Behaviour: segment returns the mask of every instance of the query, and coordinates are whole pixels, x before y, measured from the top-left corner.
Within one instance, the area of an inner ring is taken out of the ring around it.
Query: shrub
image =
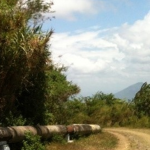
[[[34,135],[30,132],[27,132],[25,135],[25,140],[23,140],[23,146],[21,150],[44,150],[47,148],[42,144],[40,136],[36,135]]]

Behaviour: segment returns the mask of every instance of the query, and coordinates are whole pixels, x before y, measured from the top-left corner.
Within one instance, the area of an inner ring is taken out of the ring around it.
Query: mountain
[[[129,100],[129,99],[132,100],[137,92],[138,92],[143,84],[142,82],[138,82],[138,83],[131,85],[128,87],[114,94],[115,97],[117,98]]]

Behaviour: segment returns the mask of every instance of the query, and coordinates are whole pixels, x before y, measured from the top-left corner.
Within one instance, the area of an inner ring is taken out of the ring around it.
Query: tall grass
[[[47,150],[113,150],[113,148],[117,145],[118,141],[114,136],[108,133],[104,132],[103,132],[101,133],[100,133],[88,136],[89,137],[83,137],[78,140],[74,140],[74,142],[72,143],[60,143],[54,142],[50,143],[47,147]]]

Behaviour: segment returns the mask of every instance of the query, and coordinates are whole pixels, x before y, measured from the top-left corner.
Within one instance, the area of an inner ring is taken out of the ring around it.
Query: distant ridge
[[[132,85],[114,94],[116,98],[117,98],[128,100],[132,100],[135,96],[135,95],[140,89],[143,84],[142,82],[138,82],[138,83]]]

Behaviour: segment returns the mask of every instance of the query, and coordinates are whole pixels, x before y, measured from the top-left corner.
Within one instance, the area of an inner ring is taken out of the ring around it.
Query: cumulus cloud
[[[149,41],[150,29],[150,13],[148,13],[142,20],[138,20],[132,25],[125,24],[120,27],[103,30],[101,30],[98,28],[90,28],[86,31],[81,32],[76,32],[75,34],[67,33],[58,33],[53,35],[52,45],[51,49],[53,53],[53,57],[56,63],[63,63],[64,65],[69,67],[67,74],[69,79],[77,83],[83,89],[84,89],[82,93],[87,96],[89,92],[93,93],[99,90],[103,90],[105,92],[113,92],[119,90],[122,86],[120,85],[126,86],[141,81],[146,82],[144,81],[150,82],[149,76],[150,72],[150,45]]]
[[[111,39],[111,42],[115,42],[120,50],[121,51],[126,55],[126,59],[131,61],[132,63],[132,59],[134,59],[136,58],[140,63],[142,58],[143,62],[145,61],[146,57],[148,57],[150,53],[150,45],[149,40],[150,28],[149,30],[150,22],[150,13],[148,13],[144,18],[143,20],[139,20],[137,21],[132,25],[131,26],[127,25],[120,28],[120,31],[113,36],[113,39]]]
[[[105,2],[104,2],[101,0],[60,0],[62,1],[58,0],[53,0],[54,3],[53,10],[57,11],[55,13],[56,17],[57,17],[69,20],[76,20],[75,13],[80,14],[80,15],[83,14],[88,14],[88,15],[97,13],[101,10],[105,9]]]
[[[113,1],[105,0],[60,0],[51,0],[55,3],[54,4],[52,8],[55,12],[55,16],[58,18],[66,19],[72,21],[76,20],[77,18],[77,14],[81,16],[82,15],[89,15],[98,14],[100,12],[108,11],[117,12],[120,6],[120,5],[131,6],[132,4],[133,3],[129,0],[111,0]],[[50,1],[48,0],[44,0],[45,2]]]

